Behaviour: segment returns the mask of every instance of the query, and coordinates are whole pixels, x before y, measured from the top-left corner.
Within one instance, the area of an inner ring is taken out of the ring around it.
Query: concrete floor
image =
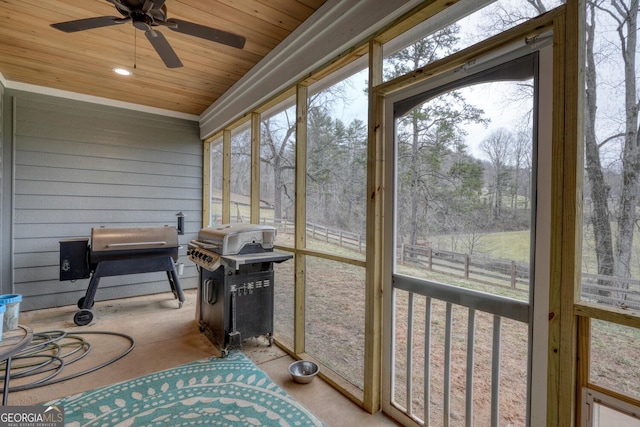
[[[81,328],[73,324],[73,315],[78,309],[74,306],[20,313],[20,324],[31,327],[34,333],[49,331],[64,331],[70,334],[87,332],[82,335],[93,347],[86,358],[65,367],[56,378],[66,377],[102,364],[123,353],[130,345],[126,338],[100,333],[106,331],[130,335],[135,341],[135,349],[116,362],[104,368],[59,383],[10,393],[8,397],[8,405],[31,405],[129,379],[214,355],[220,353],[199,330],[195,317],[196,291],[190,290],[185,292],[186,300],[182,308],[177,310],[178,304],[170,293],[102,302],[97,302],[93,310],[95,316],[92,323]],[[318,377],[309,384],[303,385],[292,382],[286,368],[294,360],[277,346],[267,347],[265,339],[253,339],[243,344],[243,351],[280,386],[319,417],[329,426],[390,426],[397,425],[380,413],[372,415],[367,413]],[[12,388],[35,380],[31,378],[26,380],[12,379]],[[21,362],[16,359],[14,367]]]

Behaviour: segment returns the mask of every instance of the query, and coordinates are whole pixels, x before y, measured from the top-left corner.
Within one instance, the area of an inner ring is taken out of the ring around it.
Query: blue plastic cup
[[[22,300],[22,295],[18,294],[7,294],[3,295],[0,295],[0,304],[3,304],[5,307],[2,329],[4,331],[9,331],[14,330],[18,328],[19,313],[20,307],[20,303]]]

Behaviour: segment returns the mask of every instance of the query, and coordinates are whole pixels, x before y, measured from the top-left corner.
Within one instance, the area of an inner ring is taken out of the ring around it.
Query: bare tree
[[[261,162],[268,172],[269,177],[272,181],[274,212],[274,218],[279,219],[293,217],[293,212],[286,211],[293,204],[295,191],[294,186],[295,153],[296,119],[295,107],[288,103],[282,111],[262,120],[261,127]],[[310,95],[308,101],[308,108],[311,113],[315,108],[325,111],[331,107],[331,99],[344,98],[344,85],[339,83],[331,87],[319,92]]]
[[[245,205],[246,201],[242,198],[248,198],[250,193],[250,173],[246,172],[251,170],[251,144],[250,129],[240,129],[232,132],[231,141],[231,163],[232,165],[230,175],[231,203],[236,203],[240,202]]]
[[[274,218],[279,219],[283,218],[283,204],[285,197],[292,202],[293,186],[293,181],[284,178],[287,170],[293,171],[295,164],[295,118],[290,116],[295,116],[290,110],[285,110],[275,118],[270,118],[262,121],[261,128],[261,161],[273,171],[274,211]]]
[[[585,69],[585,88],[586,92],[584,116],[585,146],[585,195],[591,202],[589,210],[585,212],[591,225],[598,275],[603,276],[632,277],[631,264],[633,251],[634,229],[638,221],[637,212],[640,193],[640,147],[638,113],[639,107],[636,69],[637,59],[638,0],[589,0],[584,3],[586,8]],[[499,7],[496,20],[506,28],[532,15],[547,12],[550,1],[526,0],[531,7],[531,14],[506,6]],[[610,94],[605,100],[598,97],[599,91],[620,89],[620,96]],[[600,285],[626,288],[628,284],[600,279]],[[617,158],[617,170],[612,173],[606,164],[606,159]],[[615,126],[621,117],[620,128]],[[607,117],[605,110],[611,111]]]
[[[531,132],[523,131],[515,133],[512,151],[512,157],[514,170],[512,190],[511,201],[511,208],[516,216],[519,206],[519,200],[523,198],[525,205],[522,207],[527,208],[529,198],[531,194],[523,194],[521,198],[521,188],[528,189],[530,182],[521,182],[524,178],[529,176],[530,172],[530,166],[532,146],[532,141]]]
[[[597,72],[595,60],[596,9],[595,3],[591,2],[587,5],[588,13],[586,27],[586,55],[585,82],[586,86],[585,109],[585,168],[590,186],[590,195],[592,202],[591,220],[593,228],[598,269],[598,274],[604,276],[611,276],[613,272],[614,260],[608,201],[609,197],[609,188],[605,183],[600,154],[600,148],[597,140],[596,131],[597,91]]]
[[[479,146],[480,150],[486,155],[491,165],[493,183],[491,187],[493,191],[493,210],[494,220],[501,217],[504,192],[509,182],[509,165],[512,155],[512,148],[515,144],[515,139],[512,133],[504,128],[498,128],[483,140],[481,142]]]
[[[586,87],[585,136],[586,170],[590,185],[593,210],[591,215],[599,274],[627,278],[631,278],[631,263],[635,225],[637,221],[638,192],[640,191],[640,151],[638,125],[638,95],[636,70],[637,48],[638,0],[613,0],[605,2],[599,0],[587,2],[586,49]],[[603,32],[598,32],[597,27],[605,20],[613,23],[618,43],[609,42],[609,46],[615,44],[622,72],[621,83],[623,87],[622,106],[624,121],[622,132],[604,136],[597,134],[603,128],[598,125],[597,107],[598,103],[597,93],[600,65],[597,61],[597,36]],[[618,141],[622,142],[620,179],[615,209],[611,210],[611,188],[607,183],[601,155],[608,145]],[[618,281],[615,286],[628,289],[628,283]],[[611,219],[611,211],[616,229],[614,243]],[[624,299],[625,295],[618,295],[618,299]]]

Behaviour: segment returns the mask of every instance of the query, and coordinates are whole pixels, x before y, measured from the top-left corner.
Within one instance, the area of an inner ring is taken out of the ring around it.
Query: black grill
[[[291,259],[293,255],[276,253],[273,249],[276,232],[274,227],[247,224],[233,224],[201,229],[197,240],[190,241],[188,253],[190,259],[199,266],[200,273],[198,306],[197,306],[200,328],[211,341],[222,349],[223,357],[227,354],[229,349],[240,347],[243,340],[253,337],[266,335],[271,346],[273,339],[274,291],[274,277],[273,264]]]
[[[74,315],[74,322],[81,327],[93,321],[92,307],[101,277],[166,271],[171,290],[181,306],[185,300],[174,263],[178,260],[178,233],[175,227],[165,226],[163,227],[111,228],[100,227],[91,229],[91,245],[88,239],[79,239],[60,242],[60,281],[83,279],[91,277],[85,296],[79,299],[78,304],[79,311]]]

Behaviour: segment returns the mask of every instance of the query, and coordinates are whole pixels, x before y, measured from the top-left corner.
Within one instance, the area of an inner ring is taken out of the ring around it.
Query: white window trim
[[[596,418],[594,415],[594,411],[596,411],[596,404],[607,407],[613,410],[621,413],[635,419],[640,423],[640,407],[601,392],[584,387],[582,392],[581,423],[581,427],[590,427],[598,425],[593,423]]]

